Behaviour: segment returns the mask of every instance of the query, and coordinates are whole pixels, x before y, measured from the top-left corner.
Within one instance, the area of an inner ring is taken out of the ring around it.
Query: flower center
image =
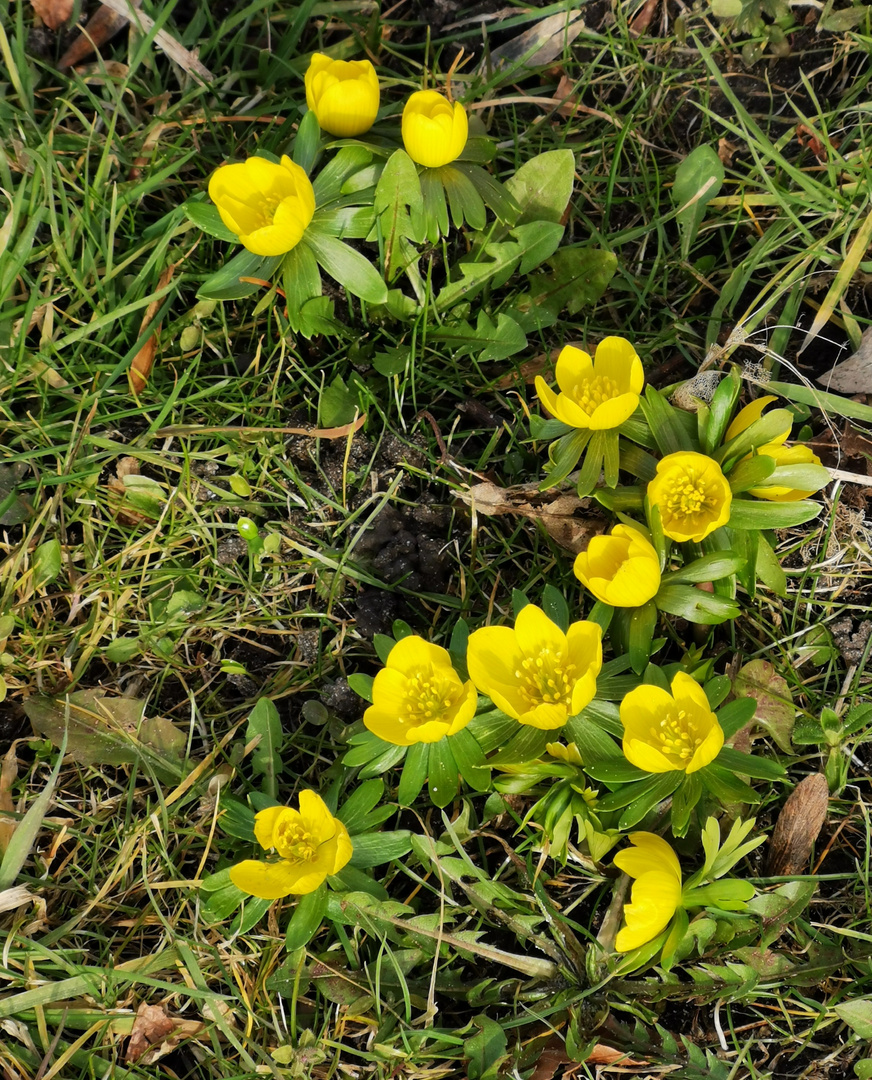
[[[247,200],[250,210],[260,218],[258,227],[268,227],[273,225],[275,213],[282,199],[277,196],[271,196],[261,193],[259,193]]]
[[[603,375],[596,375],[586,380],[579,386],[578,391],[577,403],[588,415],[592,415],[598,406],[607,401],[619,396],[619,389],[615,380]]]
[[[426,671],[418,671],[409,681],[410,685],[406,701],[406,716],[398,718],[400,724],[409,724],[413,727],[418,727],[433,721],[447,722],[444,714],[454,703],[456,689],[449,680]]]
[[[283,858],[295,862],[306,862],[314,859],[317,851],[317,845],[304,825],[295,822],[283,824],[280,822],[277,828],[275,838],[275,848]]]
[[[688,472],[681,477],[674,480],[666,493],[665,506],[671,517],[686,518],[694,517],[707,508],[712,501],[704,483]]]
[[[571,702],[572,692],[577,680],[575,664],[564,662],[549,649],[544,647],[536,656],[528,656],[521,661],[521,665],[514,673],[518,683],[519,692],[531,707],[543,704],[563,704],[568,708]]]
[[[683,709],[671,710],[659,721],[659,725],[650,729],[652,743],[668,758],[675,764],[683,768],[689,763],[702,741],[693,719]]]

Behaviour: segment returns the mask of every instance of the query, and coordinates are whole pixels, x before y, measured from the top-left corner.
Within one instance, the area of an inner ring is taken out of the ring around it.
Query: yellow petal
[[[625,736],[622,743],[622,748],[625,758],[636,767],[648,773],[656,774],[677,771],[678,766],[667,758],[662,752],[646,740]]]
[[[322,95],[315,111],[321,127],[333,135],[340,137],[351,137],[359,135],[369,130],[375,120],[379,103],[378,93],[371,86],[360,81],[343,81],[334,85]]]
[[[724,744],[724,733],[719,724],[715,721],[702,743],[697,747],[691,760],[686,769],[687,774],[693,773],[703,768],[716,759]]]
[[[609,430],[619,426],[632,416],[639,404],[639,394],[626,393],[619,396],[605,401],[596,407],[590,417],[590,426],[592,430]]]
[[[645,831],[638,831],[628,835],[632,846],[617,853],[614,860],[615,864],[631,877],[636,878],[653,871],[666,871],[679,883],[682,878],[681,867],[677,856],[669,843],[657,834]]]
[[[616,382],[622,393],[631,393],[638,396],[644,386],[644,372],[642,364],[634,347],[627,339],[617,336],[607,336],[597,346],[593,365],[595,374],[606,375]]]
[[[246,860],[230,868],[229,875],[232,882],[242,891],[259,898],[272,900],[295,894],[314,891],[327,876],[323,873],[317,882],[305,882],[306,887],[300,888],[300,882],[306,878],[305,870],[301,873],[301,868],[284,859],[270,864],[253,860]]]
[[[519,613],[515,622],[514,633],[521,651],[526,656],[536,656],[547,650],[559,657],[565,657],[567,652],[567,637],[554,622],[546,615],[542,609],[532,604],[527,604]]]
[[[370,706],[364,713],[363,721],[366,728],[381,739],[396,746],[410,746],[415,740],[410,737],[411,727],[407,724],[401,723],[396,714],[376,706]]]
[[[450,725],[442,721],[434,720],[417,726],[409,728],[407,733],[409,741],[409,745],[416,743],[431,743],[439,741],[448,734]]]
[[[543,730],[554,730],[565,725],[569,717],[568,709],[562,704],[542,703],[522,713],[518,718],[521,724]]]
[[[337,820],[336,825],[335,848],[330,874],[337,874],[349,861],[353,852],[353,845],[346,827],[342,822]]]
[[[561,351],[556,362],[555,371],[556,380],[561,391],[570,396],[574,395],[581,382],[591,374],[593,367],[593,362],[589,354],[573,346],[567,345]]]
[[[305,789],[300,792],[299,799],[299,809],[304,828],[308,831],[314,843],[320,844],[333,838],[336,833],[337,821],[331,813],[321,797],[313,791]]]
[[[654,939],[669,923],[676,911],[681,897],[680,884],[667,873],[652,871],[636,881],[632,889],[631,903],[624,908],[626,927],[619,932],[614,945],[618,951],[629,951]]]
[[[396,670],[409,677],[414,677],[418,672],[432,668],[444,668],[452,670],[450,656],[446,650],[416,635],[410,635],[397,642],[390,651],[387,663],[390,668]]]
[[[478,701],[478,697],[474,683],[470,680],[463,685],[463,693],[457,704],[457,710],[446,734],[451,736],[466,727],[475,715]]]
[[[257,813],[255,817],[254,834],[261,847],[268,850],[274,847],[274,832],[279,819],[285,814],[289,812],[287,807],[281,806],[267,808]]]
[[[754,423],[761,418],[763,412],[767,405],[777,400],[772,394],[756,399],[740,410],[727,429],[724,441],[728,442],[747,429]]]
[[[658,727],[661,716],[674,707],[674,701],[671,695],[661,687],[647,684],[636,687],[625,695],[620,705],[620,717],[626,738],[648,741],[650,731],[652,727]]]

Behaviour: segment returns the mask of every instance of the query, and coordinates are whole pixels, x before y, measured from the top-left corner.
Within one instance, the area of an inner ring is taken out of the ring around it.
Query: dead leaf
[[[11,789],[18,776],[18,764],[14,742],[3,759],[2,768],[0,768],[0,810],[15,813],[15,804],[11,794]],[[0,855],[4,854],[17,827],[17,821],[0,817]]]
[[[584,550],[592,537],[605,531],[606,519],[591,509],[592,501],[558,489],[541,492],[537,483],[533,483],[504,488],[488,481],[470,486],[468,491],[458,492],[459,498],[476,512],[487,516],[516,515],[540,522],[554,541],[575,555]],[[576,516],[577,512],[583,513],[583,517]]]
[[[795,130],[797,140],[802,147],[809,149],[818,160],[822,162],[827,160],[827,149],[820,137],[813,129],[803,123],[799,123]]]
[[[604,1044],[596,1043],[585,1060],[585,1064],[610,1065],[619,1065],[629,1067],[641,1067],[649,1065],[647,1060],[636,1060],[628,1057],[625,1052],[617,1050]]]
[[[126,1064],[139,1062],[143,1065],[150,1065],[176,1048],[183,1039],[194,1037],[205,1028],[202,1022],[169,1016],[162,1006],[154,1006],[143,1003],[139,1007],[132,1027],[125,1057]]]
[[[110,696],[98,689],[87,689],[56,699],[35,695],[24,703],[23,708],[36,732],[60,745],[65,729],[68,733],[67,759],[85,765],[98,763],[112,765],[140,763],[154,769],[160,777],[167,776],[176,782],[181,776],[186,736],[163,717],[144,718],[145,701],[138,699]]]
[[[116,465],[116,475],[119,480],[123,480],[124,477],[130,475],[138,475],[141,471],[139,461],[136,457],[126,456],[119,459]]]
[[[823,386],[825,390],[850,395],[872,393],[872,326],[863,332],[858,350],[843,361],[837,364],[827,373],[817,378],[817,382]]]
[[[73,0],[31,0],[31,4],[36,14],[49,29],[56,30],[70,20],[73,8]]]
[[[562,349],[555,348],[546,353],[540,354],[521,364],[515,369],[500,378],[494,385],[499,389],[508,389],[523,382],[531,386],[535,381],[536,376],[541,374],[547,378],[553,378],[554,368],[557,359]],[[565,343],[590,353],[595,349],[596,342],[592,342],[590,346],[580,341],[572,341]]]
[[[755,729],[760,728],[767,732],[785,753],[793,753],[791,738],[795,720],[795,709],[787,682],[768,661],[754,660],[743,666],[736,675],[733,685],[734,693],[737,698],[748,697],[756,699],[757,703],[754,718],[733,737],[732,744],[737,749],[749,747],[757,733]]]
[[[818,836],[826,818],[829,796],[827,780],[823,774],[817,773],[805,777],[797,786],[786,801],[778,817],[770,842],[766,873],[773,876],[802,874],[806,872],[813,845]]]
[[[630,32],[634,37],[644,34],[648,29],[658,5],[659,0],[646,0],[643,6],[630,24]]]
[[[585,28],[581,10],[574,9],[544,18],[526,31],[496,48],[482,61],[479,73],[491,79],[494,72],[502,68],[507,69],[507,74],[512,74],[523,59],[523,66],[530,68],[544,66],[563,54],[564,50]]]
[[[4,890],[0,891],[0,912],[4,912],[17,909],[30,903],[35,899],[34,895],[27,886],[21,885],[17,885]]]
[[[64,71],[80,63],[110,40],[126,26],[129,20],[126,16],[117,13],[102,3],[87,23],[84,30],[65,52],[58,64],[58,71]],[[134,5],[139,6],[143,0],[133,0]]]
[[[158,323],[132,361],[129,373],[129,381],[132,392],[136,395],[140,394],[146,387],[156,353],[158,336],[162,325]],[[140,325],[139,338],[149,328],[165,297],[160,295],[148,305]],[[176,262],[164,269],[159,279],[156,292],[160,294],[171,282],[176,265]]]
[[[738,146],[724,138],[720,138],[718,144],[718,156],[724,166],[729,168],[732,164],[733,155],[738,151]]]

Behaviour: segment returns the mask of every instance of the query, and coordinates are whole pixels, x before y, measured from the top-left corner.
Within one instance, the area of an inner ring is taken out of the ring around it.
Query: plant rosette
[[[412,633],[407,624],[397,621],[393,626],[395,637],[375,635],[374,646],[384,666],[374,678],[356,673],[347,680],[352,689],[371,704],[364,714],[364,730],[352,735],[342,764],[360,768],[361,779],[377,776],[403,762],[396,798],[402,806],[411,805],[426,783],[431,801],[440,808],[449,805],[457,794],[459,777],[475,792],[490,790],[490,770],[484,751],[468,727],[480,702],[472,680],[460,678],[456,666],[461,666],[468,630],[462,620],[455,629],[450,652]]]
[[[536,377],[535,388],[541,403],[553,420],[530,423],[532,434],[536,439],[558,437],[549,445],[549,463],[546,469],[547,478],[541,485],[542,491],[565,480],[583,457],[577,485],[580,498],[593,492],[602,471],[606,487],[613,488],[618,484],[620,460],[620,436],[638,407],[644,383],[642,362],[632,344],[624,337],[610,336],[598,343],[593,358],[584,350],[568,345],[563,348],[555,364],[556,394],[541,375]]]
[[[383,831],[382,824],[397,811],[394,804],[381,805],[385,784],[377,778],[358,785],[337,810],[334,789],[324,798],[308,789],[300,792],[297,808],[279,805],[259,791],[250,793],[251,806],[231,796],[222,796],[220,822],[224,835],[246,844],[257,842],[264,858],[236,861],[201,881],[201,916],[209,923],[223,922],[237,911],[229,932],[244,933],[254,927],[277,899],[288,897],[296,901],[288,926],[289,948],[305,945],[319,928],[327,906],[327,889],[383,894],[382,888],[365,870],[403,856],[412,849],[409,830]]]
[[[620,521],[608,534],[593,537],[585,550],[577,555],[573,568],[575,576],[597,600],[591,617],[609,631],[617,653],[629,655],[634,670],[641,674],[658,644],[654,637],[658,610],[700,624],[715,625],[736,617],[740,609],[734,598],[712,595],[691,585],[728,579],[744,566],[744,559],[729,551],[719,551],[689,561],[680,569],[665,571],[664,567],[669,554],[669,547],[661,533],[655,546],[647,529],[623,514]]]
[[[691,558],[730,551],[744,562],[735,575],[751,594],[758,579],[778,593],[784,593],[784,576],[764,532],[808,523],[819,514],[822,506],[804,497],[821,489],[831,480],[830,473],[806,449],[784,446],[795,416],[788,408],[764,410],[773,398],[753,403],[732,419],[741,386],[739,370],[734,368],[716,389],[709,406],[699,402],[696,413],[674,407],[664,395],[649,386],[640,402],[644,421],[635,420],[627,437],[640,444],[622,449],[620,468],[641,480],[640,485],[596,490],[595,495],[602,505],[619,512],[645,511],[655,544],[659,536],[683,545]],[[735,578],[726,577],[715,583],[715,595],[734,599]],[[678,605],[692,598],[682,587],[670,597]]]
[[[666,672],[652,665],[646,671],[647,682],[628,692],[619,706],[623,757],[592,761],[584,766],[588,776],[611,790],[597,801],[598,812],[620,811],[617,827],[625,831],[641,822],[654,808],[671,797],[671,827],[675,836],[686,835],[696,808],[704,796],[723,805],[760,802],[761,797],[741,776],[773,782],[784,779],[785,770],[776,762],[730,748],[724,744],[752,718],[756,707],[755,699],[736,699],[714,712],[729,693],[729,679],[715,678],[703,687],[684,671],[674,671],[669,683]]]
[[[665,839],[651,832],[634,832],[628,838],[632,846],[621,850],[614,858],[614,864],[633,880],[630,901],[624,905],[624,924],[615,938],[615,951],[628,954],[616,964],[616,973],[624,974],[645,966],[659,955],[661,966],[668,970],[674,962],[690,954],[695,946],[695,938],[688,933],[691,913],[707,908],[714,917],[744,912],[756,891],[750,882],[723,877],[730,869],[765,840],[765,835],[746,840],[755,825],[754,819],[734,822],[731,831],[721,844],[717,819],[708,818],[701,832],[705,861],[702,867],[685,882],[677,854]]]

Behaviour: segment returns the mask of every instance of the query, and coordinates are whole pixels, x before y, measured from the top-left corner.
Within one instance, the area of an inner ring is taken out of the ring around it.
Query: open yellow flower
[[[573,567],[575,575],[600,602],[616,607],[641,607],[653,598],[661,586],[661,572],[657,551],[639,530],[623,524],[617,524],[608,536],[596,536],[590,542],[587,549],[577,556]]]
[[[435,90],[424,90],[412,93],[403,109],[401,130],[405,149],[414,162],[427,167],[436,168],[452,162],[462,153],[468,138],[468,119],[462,104],[456,101],[452,103]]]
[[[209,180],[209,196],[215,204],[225,225],[238,236],[244,247],[256,255],[277,256],[288,252],[299,243],[315,212],[314,190],[304,170],[284,154],[279,165],[257,156],[249,158],[244,162],[220,166]]]
[[[472,681],[462,682],[453,667],[447,651],[416,636],[409,636],[398,641],[389,654],[386,665],[376,676],[373,683],[373,703],[364,714],[364,725],[384,741],[400,746],[436,742],[463,729],[474,716],[477,705],[477,694]]]
[[[229,868],[230,879],[240,890],[259,898],[272,900],[293,894],[301,895],[313,892],[331,875],[338,873],[351,859],[352,843],[345,825],[332,815],[319,795],[306,789],[299,795],[299,810],[288,807],[271,807],[261,811],[255,816],[255,838],[265,850],[275,849],[281,859],[271,862],[246,860]]]
[[[821,465],[820,458],[806,445],[785,446],[790,431],[789,427],[771,442],[756,448],[758,454],[772,457],[776,463],[776,467],[809,464]],[[739,435],[760,418],[768,405],[778,399],[772,395],[767,395],[752,402],[741,410],[733,420],[726,433],[727,441]],[[771,501],[786,502],[801,500],[816,492],[819,488],[806,491],[789,488],[776,484],[751,488],[749,492],[754,497]]]
[[[478,689],[490,698],[498,708],[521,723],[546,730],[559,728],[588,705],[596,693],[596,680],[602,665],[601,629],[598,624],[582,621],[574,622],[565,634],[535,605],[527,605],[519,613],[514,627],[488,627],[477,630],[469,638],[467,660],[470,676]]]
[[[351,137],[367,132],[375,120],[379,108],[380,92],[378,77],[370,60],[356,61],[334,60],[324,54],[315,52],[312,56],[305,78],[305,85],[307,105],[315,114],[322,129],[338,137]]]
[[[732,498],[730,486],[717,462],[705,455],[691,451],[680,451],[666,456],[657,464],[657,475],[648,484],[647,493],[651,504],[659,507],[664,534],[679,542],[691,541],[698,542],[729,521]]]
[[[637,408],[644,381],[642,363],[631,343],[622,337],[611,336],[603,339],[596,348],[593,361],[587,353],[573,346],[565,346],[558,357],[555,374],[560,393],[556,395],[541,376],[536,377],[535,386],[537,395],[546,409],[555,417],[571,427],[596,431],[616,428],[629,418]]]
[[[633,832],[628,837],[634,847],[621,850],[614,858],[614,864],[635,880],[631,892],[631,902],[624,907],[625,926],[619,931],[615,941],[616,950],[622,952],[633,950],[652,940],[666,928],[681,904],[682,890],[682,872],[677,856],[669,844],[658,835],[648,832]]]
[[[672,681],[670,693],[655,685],[641,685],[626,694],[620,706],[620,718],[624,728],[622,748],[625,756],[632,764],[649,773],[662,773],[678,770],[693,773],[709,764],[717,757],[724,743],[724,733],[708,702],[705,692],[693,678],[684,672],[678,672]]]

